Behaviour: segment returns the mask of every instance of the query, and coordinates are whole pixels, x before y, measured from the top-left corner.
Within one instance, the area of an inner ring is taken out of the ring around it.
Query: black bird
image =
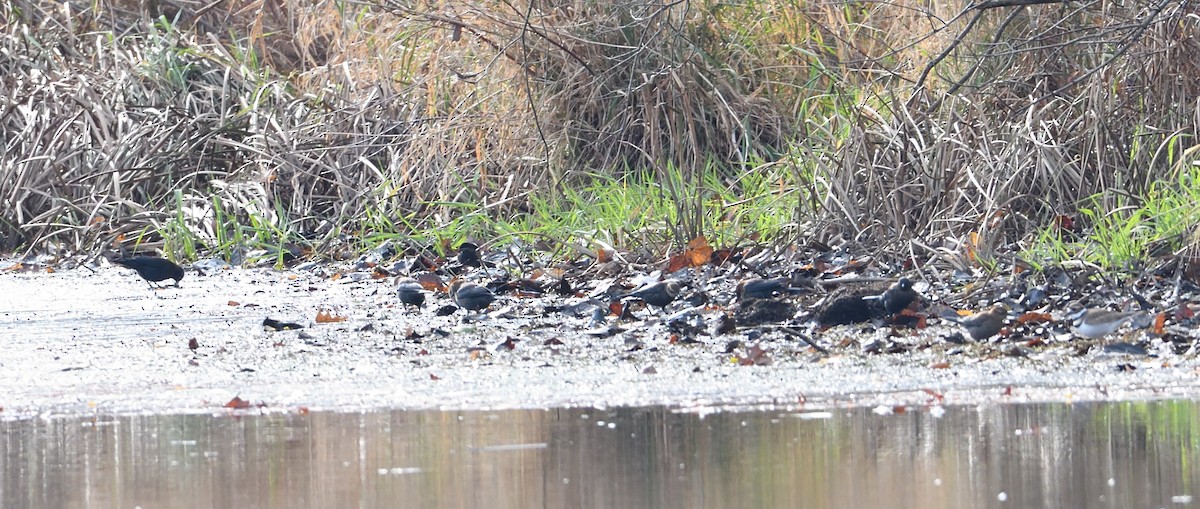
[[[739,300],[746,299],[763,299],[772,297],[776,294],[781,292],[786,288],[788,280],[783,277],[778,277],[769,279],[757,278],[753,278],[745,280],[739,283],[737,287],[737,295]]]
[[[419,308],[423,306],[425,299],[424,287],[414,279],[405,277],[397,280],[396,289],[399,300],[405,305],[410,305]]]
[[[135,270],[139,276],[148,282],[152,288],[156,287],[153,283],[164,281],[172,278],[175,282],[174,286],[178,287],[180,281],[184,276],[184,270],[176,264],[164,258],[147,256],[135,256],[127,258],[116,258],[113,263]]]
[[[664,307],[673,302],[678,295],[682,292],[682,283],[676,280],[664,280],[636,290],[619,297],[621,299],[632,297],[637,298],[652,306],[660,307]]]
[[[475,267],[480,267],[482,262],[477,245],[471,242],[464,242],[458,246],[457,261],[464,266]]]
[[[471,311],[477,311],[487,308],[496,298],[495,294],[486,288],[475,284],[461,281],[455,281],[451,283],[448,291],[455,304],[464,309]]]
[[[297,323],[287,322],[282,322],[268,317],[264,319],[263,324],[264,329],[270,329],[274,331],[292,330],[303,329],[303,325]]]
[[[894,284],[884,292],[880,298],[885,311],[890,314],[895,314],[909,307],[918,297],[917,292],[912,289],[912,282],[907,278],[900,278],[898,282]]]
[[[798,294],[810,291],[808,288],[802,288],[794,287],[792,278],[782,276],[768,279],[758,278],[754,278],[748,279],[740,283],[737,288],[737,295],[739,300],[750,299],[764,299],[773,297],[778,294]]]

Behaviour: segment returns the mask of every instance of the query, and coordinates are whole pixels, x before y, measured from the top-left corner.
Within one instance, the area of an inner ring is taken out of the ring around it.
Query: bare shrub
[[[934,58],[918,75],[898,68],[895,74],[916,77],[920,86],[906,101],[883,95],[873,102],[884,108],[880,112],[864,106],[843,121],[865,126],[830,158],[837,163],[825,166],[833,185],[829,205],[860,238],[903,240],[919,236],[1008,231],[1008,243],[1058,213],[1071,213],[1082,199],[1108,190],[1128,196],[1143,192],[1153,181],[1171,177],[1173,164],[1188,146],[1178,140],[1195,138],[1197,121],[1197,46],[1188,35],[1197,29],[1197,18],[1184,2],[1082,3],[969,10],[956,19],[962,35],[945,47],[946,65]]]

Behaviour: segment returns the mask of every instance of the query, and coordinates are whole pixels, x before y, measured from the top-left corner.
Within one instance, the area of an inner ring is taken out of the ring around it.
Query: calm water
[[[543,411],[326,413],[256,416],[145,416],[0,421],[0,508],[130,508],[571,507],[787,507],[1183,507],[1200,505],[1200,491],[1199,407],[1194,401],[1146,403],[949,407],[942,415],[923,408],[884,416],[867,409],[833,411],[830,415],[779,411],[727,412],[705,415],[654,408]]]

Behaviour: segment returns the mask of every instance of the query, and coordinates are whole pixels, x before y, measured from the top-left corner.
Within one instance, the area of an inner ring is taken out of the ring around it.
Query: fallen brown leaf
[[[241,409],[250,408],[251,404],[249,401],[241,399],[239,396],[236,396],[224,405],[225,408]]]
[[[345,316],[336,315],[329,311],[322,310],[317,313],[315,321],[318,323],[331,323],[342,322],[347,320]]]
[[[1042,323],[1046,323],[1054,321],[1052,315],[1048,313],[1026,312],[1018,317],[1014,323],[1021,324]]]

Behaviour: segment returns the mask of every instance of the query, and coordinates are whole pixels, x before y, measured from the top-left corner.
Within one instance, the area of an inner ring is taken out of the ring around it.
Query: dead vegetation
[[[679,173],[685,181],[735,186],[746,172],[767,172],[783,193],[804,192],[791,235],[850,240],[896,248],[911,238],[957,236],[981,249],[1018,239],[1097,192],[1136,197],[1153,183],[1191,170],[1199,115],[1198,16],[1190,1],[1086,2],[983,2],[960,11],[909,2],[831,4],[790,0],[741,4],[613,2],[385,2],[47,3],[20,0],[7,4],[0,42],[1,191],[4,250],[54,245],[73,249],[155,242],[165,234],[188,232],[201,250],[239,242],[272,242],[440,229],[468,210],[507,219],[528,211],[531,194],[545,195],[600,175]],[[714,205],[673,186],[681,244],[713,225]]]

